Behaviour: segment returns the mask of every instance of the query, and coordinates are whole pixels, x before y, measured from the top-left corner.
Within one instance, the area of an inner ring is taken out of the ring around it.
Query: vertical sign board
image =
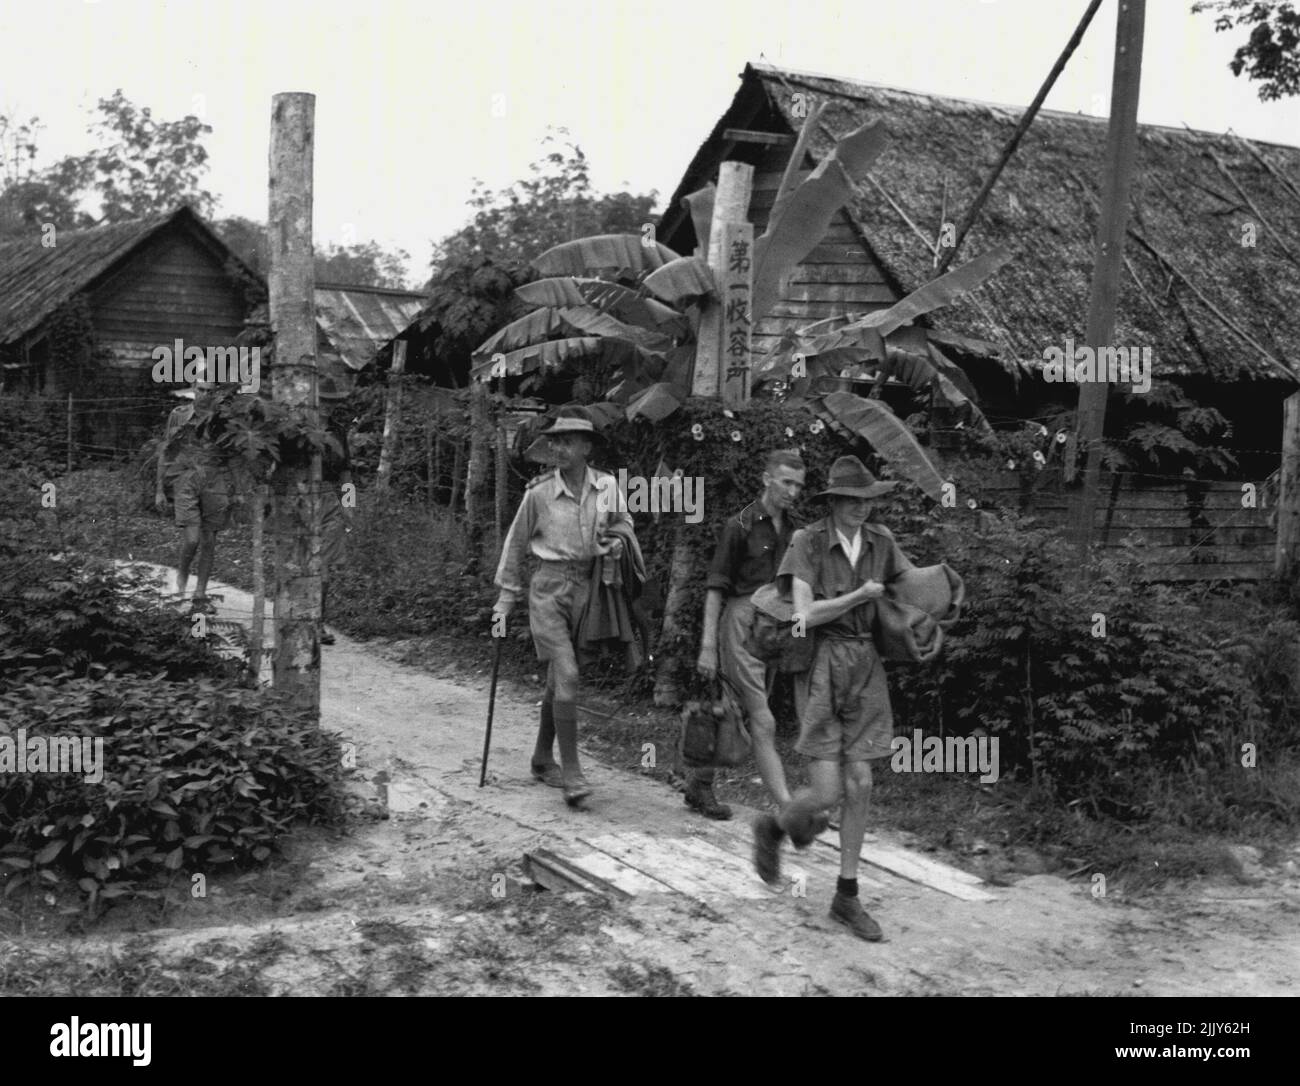
[[[752,330],[752,280],[753,224],[746,222],[722,223],[722,260],[719,277],[720,299],[723,314],[722,331],[722,349],[723,369],[722,398],[728,407],[744,406],[750,398]]]

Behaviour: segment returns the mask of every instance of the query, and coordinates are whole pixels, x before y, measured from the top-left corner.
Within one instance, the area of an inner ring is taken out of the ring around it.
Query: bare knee
[[[749,712],[748,725],[752,737],[755,742],[771,747],[775,742],[775,720],[770,711],[764,712],[758,712],[751,708]]]
[[[845,801],[851,805],[865,804],[869,800],[872,787],[872,773],[870,763],[865,761],[845,763],[843,775],[844,779]]]

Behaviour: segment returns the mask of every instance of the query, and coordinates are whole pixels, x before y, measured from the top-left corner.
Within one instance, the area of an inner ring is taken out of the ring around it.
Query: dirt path
[[[1300,971],[1300,879],[1278,871],[1257,885],[1201,883],[1136,904],[1092,896],[1087,883],[1038,874],[1004,887],[983,885],[991,900],[963,901],[873,867],[864,868],[863,900],[887,933],[882,944],[858,943],[825,916],[836,873],[835,851],[816,845],[805,854],[785,853],[790,885],[770,891],[748,870],[748,810],[729,823],[711,823],[684,811],[680,794],[651,778],[586,761],[595,794],[586,812],[567,810],[558,792],[530,781],[526,767],[536,720],[536,696],[515,688],[499,692],[488,787],[477,788],[488,673],[438,677],[388,661],[379,650],[342,637],[323,651],[322,721],[356,745],[360,792],[387,810],[342,838],[313,830],[294,836],[286,861],[270,871],[213,882],[210,895],[174,912],[168,928],[147,931],[147,946],[168,971],[242,971],[249,991],[335,994],[529,992],[545,993],[934,994],[1293,994]],[[591,895],[533,892],[522,877],[521,856],[539,847],[572,857],[641,832],[671,859],[659,872],[677,891],[651,881],[632,898],[611,903]],[[119,951],[139,916],[81,938],[78,953]],[[237,589],[217,585],[226,615],[249,615],[252,600]],[[696,857],[673,874],[671,856]],[[703,878],[699,857],[717,857]]]

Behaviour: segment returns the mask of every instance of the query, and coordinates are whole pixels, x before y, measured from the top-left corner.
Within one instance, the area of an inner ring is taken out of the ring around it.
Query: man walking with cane
[[[760,497],[727,520],[721,532],[708,573],[704,621],[697,671],[709,681],[721,673],[737,691],[748,719],[756,763],[765,786],[779,806],[791,800],[783,768],[775,747],[775,721],[768,700],[776,669],[755,657],[744,645],[755,615],[751,599],[755,589],[774,580],[795,529],[789,516],[805,482],[805,466],[798,450],[772,450],[765,459]],[[714,768],[704,767],[693,770],[685,794],[685,803],[708,818],[730,819],[731,808],[717,801],[713,791]]]
[[[589,414],[581,407],[561,407],[552,426],[545,430],[557,467],[530,482],[504,543],[495,581],[500,591],[493,613],[494,632],[503,631],[511,610],[524,592],[524,568],[529,555],[538,562],[527,587],[529,624],[538,658],[549,665],[531,771],[535,779],[562,789],[566,803],[577,807],[592,792],[580,766],[577,745],[577,693],[580,674],[574,641],[591,589],[590,579],[595,558],[622,546],[606,536],[615,524],[632,524],[613,476],[589,467],[588,460],[598,436]],[[554,761],[554,744],[558,737],[561,763]]]

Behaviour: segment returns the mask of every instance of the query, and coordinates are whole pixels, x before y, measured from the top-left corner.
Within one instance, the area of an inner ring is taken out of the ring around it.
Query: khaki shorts
[[[227,528],[230,522],[231,502],[229,480],[225,472],[207,472],[197,469],[187,471],[176,480],[174,491],[175,524],[180,527],[190,527],[197,526],[206,531],[221,531]]]
[[[748,716],[752,718],[771,713],[768,704],[771,679],[775,678],[775,671],[745,649],[745,642],[752,623],[754,611],[750,596],[734,596],[728,599],[719,621],[719,669],[736,687]]]
[[[843,640],[819,636],[812,667],[795,680],[795,699],[801,727],[795,750],[811,758],[839,762],[863,761],[887,757],[892,755],[893,721],[884,667],[872,642]]]
[[[574,643],[579,623],[589,595],[591,562],[561,563],[541,562],[529,581],[529,624],[538,658],[542,661],[556,660],[570,663],[576,670],[577,662]]]

